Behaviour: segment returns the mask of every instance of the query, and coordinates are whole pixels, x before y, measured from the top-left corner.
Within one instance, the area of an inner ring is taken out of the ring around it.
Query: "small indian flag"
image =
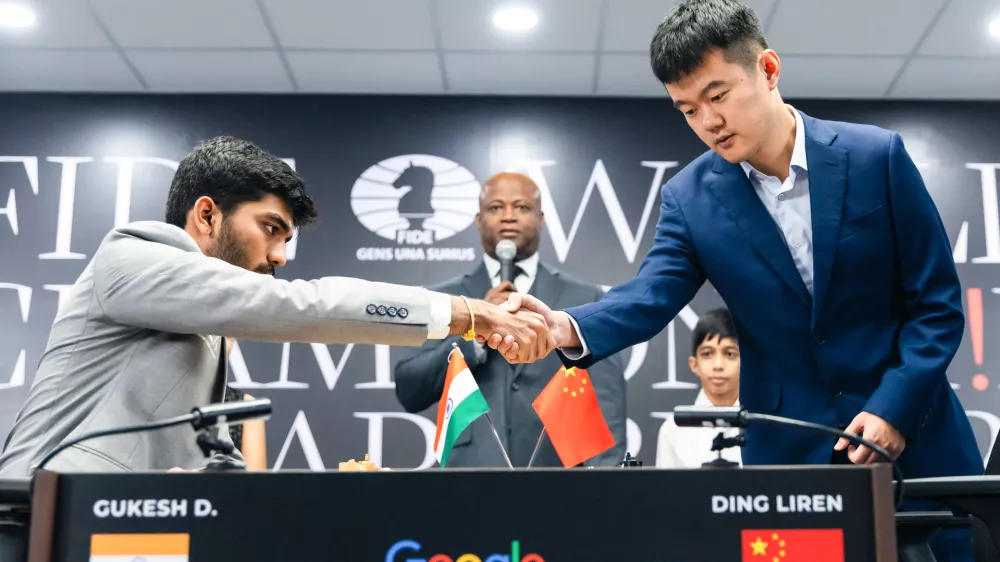
[[[450,354],[443,393],[438,405],[437,429],[434,441],[434,449],[436,457],[441,467],[445,467],[453,444],[465,429],[480,416],[490,411],[487,402],[482,394],[474,377],[469,369],[459,348],[455,347]]]
[[[189,562],[189,534],[94,534],[91,539],[91,545],[90,562]]]

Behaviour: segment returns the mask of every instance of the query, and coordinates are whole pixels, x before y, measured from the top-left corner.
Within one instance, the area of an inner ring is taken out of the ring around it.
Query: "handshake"
[[[510,293],[506,301],[495,304],[483,300],[452,297],[452,319],[450,327],[452,335],[463,335],[473,330],[478,341],[501,353],[511,363],[530,363],[546,357],[553,349],[582,347],[578,335],[568,315],[561,311],[554,311],[535,297],[526,294]]]

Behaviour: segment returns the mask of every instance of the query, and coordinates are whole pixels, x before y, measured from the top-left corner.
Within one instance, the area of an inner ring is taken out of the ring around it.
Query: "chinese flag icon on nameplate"
[[[786,529],[782,530],[742,530],[742,562],[845,562],[843,534],[842,529]]]

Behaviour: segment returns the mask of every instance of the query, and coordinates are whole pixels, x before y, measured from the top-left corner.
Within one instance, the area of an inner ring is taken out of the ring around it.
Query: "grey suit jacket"
[[[0,460],[0,477],[22,477],[31,475],[44,455],[62,442],[87,432],[149,422],[189,413],[194,406],[223,400],[226,384],[218,374],[224,336],[274,342],[359,343],[418,346],[427,340],[433,310],[438,311],[450,297],[418,288],[332,277],[309,281],[287,281],[255,273],[204,255],[185,231],[165,223],[140,221],[109,233],[59,309],[32,385]],[[189,425],[151,432],[100,438],[71,447],[56,456],[47,468],[62,471],[134,471],[197,467],[206,463]],[[218,435],[229,440],[226,427]]]
[[[394,372],[397,397],[405,409],[412,413],[420,412],[437,403],[443,391],[447,360],[453,342],[457,342],[490,408],[493,420],[514,466],[527,466],[543,427],[531,404],[563,364],[554,352],[544,359],[528,365],[511,365],[495,351],[456,336],[443,340],[429,341],[397,362]],[[616,441],[616,446],[589,461],[587,465],[614,466],[624,457],[626,446],[626,384],[621,356],[615,355],[588,368],[604,416]],[[598,287],[581,282],[541,263],[536,278],[529,292],[554,309],[561,309],[599,300],[603,293]],[[480,418],[471,424],[462,434],[451,451],[447,467],[501,467],[506,465],[485,418]],[[485,265],[481,265],[470,273],[433,287],[437,291],[480,298],[492,287]],[[534,466],[563,466],[549,440],[545,439]]]

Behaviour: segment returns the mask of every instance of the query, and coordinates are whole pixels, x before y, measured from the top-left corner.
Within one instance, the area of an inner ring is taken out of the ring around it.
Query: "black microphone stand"
[[[798,427],[826,433],[846,439],[854,445],[867,447],[876,453],[890,464],[895,478],[895,498],[897,510],[901,507],[904,494],[904,476],[894,457],[883,448],[857,435],[847,433],[839,429],[805,421],[762,413],[752,413],[737,406],[711,409],[687,406],[680,406],[674,409],[674,420],[678,426],[691,427],[736,427],[745,428],[751,423],[759,422]],[[715,450],[715,442],[712,449]]]
[[[713,440],[711,451],[718,453],[717,459],[702,464],[702,468],[738,468],[741,463],[727,460],[722,457],[722,453],[725,449],[733,447],[738,447],[742,448],[746,442],[746,438],[745,434],[741,432],[737,435],[732,437],[726,437],[724,432],[719,432]]]
[[[224,455],[224,460],[211,463],[203,470],[208,471],[222,471],[243,470],[244,468],[233,461],[230,455],[235,450],[235,446],[231,443],[226,442],[212,435],[208,428],[204,428],[198,434],[196,441],[203,454],[206,458],[210,458],[218,454]]]
[[[234,446],[210,434],[210,429],[227,421],[227,416],[231,422],[242,422],[251,419],[268,418],[271,413],[271,404],[269,399],[258,399],[253,401],[219,404],[193,408],[191,413],[145,424],[95,431],[61,443],[46,455],[39,464],[37,470],[41,470],[59,453],[66,449],[82,442],[100,437],[156,430],[190,423],[199,434],[196,438],[197,444],[207,459],[217,452],[228,455],[234,451]],[[225,470],[234,468],[238,469],[243,468],[227,459],[212,466],[207,470]]]

